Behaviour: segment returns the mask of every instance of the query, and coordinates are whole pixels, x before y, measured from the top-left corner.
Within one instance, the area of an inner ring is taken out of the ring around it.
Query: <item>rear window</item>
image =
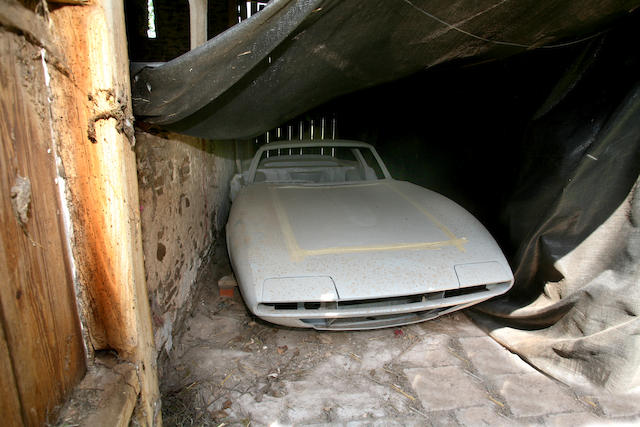
[[[311,184],[338,183],[376,180],[385,178],[382,170],[371,151],[365,147],[336,147],[318,145],[311,147],[274,148],[263,152],[257,167],[254,182],[274,182],[307,183]]]
[[[346,147],[327,147],[317,146],[319,147],[314,147],[292,148],[267,150],[262,155],[260,164],[262,164],[265,159],[270,158],[275,158],[281,156],[319,155],[324,156],[328,156],[338,160],[357,161],[352,148]],[[367,152],[371,150],[363,150]]]

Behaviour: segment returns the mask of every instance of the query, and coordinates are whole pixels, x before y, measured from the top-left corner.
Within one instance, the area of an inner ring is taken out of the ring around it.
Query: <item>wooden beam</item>
[[[13,375],[22,418],[26,425],[42,425],[55,415],[57,405],[61,404],[85,373],[85,357],[66,245],[67,236],[60,211],[59,189],[56,184],[58,176],[54,155],[55,143],[51,130],[50,99],[48,95],[48,75],[44,61],[47,42],[41,44],[18,31],[1,32],[0,42],[0,167],[0,318]],[[11,387],[5,392],[3,387],[2,399],[10,399]],[[43,19],[34,14],[32,20]]]
[[[140,389],[137,373],[134,365],[126,362],[119,362],[112,356],[101,356],[96,358],[94,365],[76,388],[73,394],[61,412],[57,425],[62,426],[117,427],[126,427],[130,425],[131,417]]]
[[[94,1],[83,7],[66,7],[51,9],[50,16],[65,57],[65,63],[70,72],[67,76],[53,69],[51,85],[54,99],[55,131],[59,138],[60,153],[69,191],[69,205],[74,232],[73,249],[79,287],[84,293],[81,305],[93,348],[115,350],[120,358],[133,363],[139,377],[140,393],[135,413],[137,423],[143,425],[160,425],[160,405],[155,358],[155,350],[143,263],[135,156],[126,35],[122,0]]]
[[[2,1],[2,7],[0,7],[0,26],[6,30],[23,35],[30,43],[42,48],[46,48],[50,55],[58,57],[61,56],[56,46],[51,41],[51,35],[46,21],[28,9],[17,2],[12,2]]]
[[[0,324],[0,390],[2,390],[2,395],[0,398],[0,414],[3,414],[3,424],[7,426],[20,426],[25,424],[21,414],[22,412],[19,396],[11,359],[2,324]],[[0,260],[2,262],[7,260]]]
[[[190,24],[190,49],[192,50],[207,41],[207,28],[208,0],[188,0],[189,4]]]

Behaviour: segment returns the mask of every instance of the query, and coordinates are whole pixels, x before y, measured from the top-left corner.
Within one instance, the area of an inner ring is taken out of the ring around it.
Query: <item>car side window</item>
[[[383,172],[378,162],[374,156],[371,150],[365,148],[363,149],[354,149],[360,153],[362,160],[364,164],[365,174],[365,178],[368,180],[384,179],[385,177]]]

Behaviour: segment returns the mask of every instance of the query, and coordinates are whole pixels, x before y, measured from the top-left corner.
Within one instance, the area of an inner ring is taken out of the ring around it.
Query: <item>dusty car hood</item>
[[[455,244],[462,244],[463,240],[455,241],[455,236],[442,224],[421,206],[409,198],[394,185],[387,183],[367,183],[361,184],[334,186],[286,186],[270,188],[273,202],[276,206],[279,221],[283,226],[283,232],[292,234],[291,238],[295,239],[297,247],[289,248],[296,251],[293,256],[298,258],[326,254],[339,254],[405,248],[440,247]]]
[[[391,180],[381,180],[376,182],[338,185],[290,185],[254,184],[243,190],[236,199],[230,216],[228,233],[234,240],[231,245],[236,253],[231,254],[234,270],[246,272],[241,280],[253,283],[256,300],[262,299],[264,280],[276,278],[331,277],[339,300],[374,298],[436,291],[454,288],[460,284],[454,266],[475,263],[492,262],[490,276],[507,281],[513,279],[508,265],[495,241],[478,221],[458,205],[437,193],[406,182]],[[468,279],[462,286],[474,285]]]

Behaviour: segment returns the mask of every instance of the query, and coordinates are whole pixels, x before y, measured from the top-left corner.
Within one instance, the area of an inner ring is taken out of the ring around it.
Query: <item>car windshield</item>
[[[367,145],[347,146],[323,145],[319,142],[310,146],[306,143],[302,146],[274,144],[274,149],[263,147],[255,171],[253,182],[324,184],[365,181],[372,181],[385,178],[385,173],[377,155]]]

